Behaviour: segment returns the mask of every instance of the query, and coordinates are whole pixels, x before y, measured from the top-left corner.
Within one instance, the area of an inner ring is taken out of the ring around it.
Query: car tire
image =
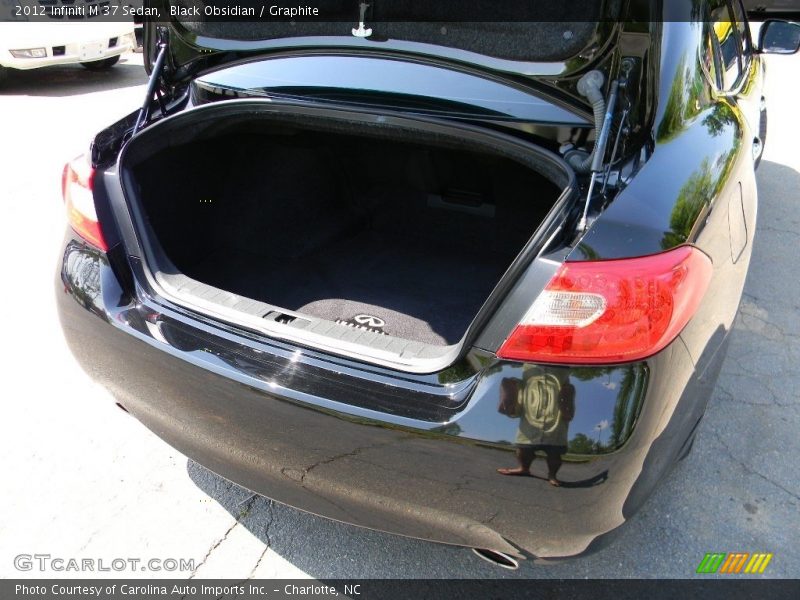
[[[754,168],[757,169],[762,159],[765,147],[767,134],[767,109],[763,108],[760,113],[759,130],[759,139],[761,144],[758,156],[755,159],[754,164]]]
[[[109,69],[115,65],[119,60],[120,56],[116,56],[102,60],[87,62],[79,63],[84,67],[89,70],[94,71],[99,71]]]

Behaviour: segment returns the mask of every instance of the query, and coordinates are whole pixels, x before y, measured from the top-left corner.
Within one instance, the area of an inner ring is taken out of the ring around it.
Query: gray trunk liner
[[[434,240],[368,230],[347,239],[331,242],[308,255],[297,258],[270,258],[232,249],[220,249],[184,271],[190,277],[256,300],[327,320],[352,322],[358,314],[376,317],[385,323],[379,330],[391,336],[437,345],[450,345],[458,341],[510,262],[507,255],[456,248]]]

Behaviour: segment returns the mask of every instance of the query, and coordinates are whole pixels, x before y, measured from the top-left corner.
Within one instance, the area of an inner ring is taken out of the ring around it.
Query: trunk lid
[[[333,0],[318,9],[318,16],[302,14],[291,18],[283,14],[269,15],[260,11],[280,11],[287,3],[253,7],[254,13],[224,14],[225,8],[248,7],[247,3],[191,1],[180,4],[192,9],[182,15],[171,14],[169,0],[146,0],[147,7],[158,9],[161,21],[148,21],[145,25],[145,64],[149,71],[155,61],[160,27],[169,41],[168,59],[163,76],[165,84],[177,87],[191,80],[199,73],[237,60],[280,53],[333,51],[364,55],[398,56],[413,60],[433,61],[444,66],[465,67],[520,85],[538,88],[544,83],[551,87],[558,81],[585,69],[609,53],[619,15],[619,1],[575,0],[569,3],[512,0],[501,3],[425,3],[391,0]],[[562,91],[580,106],[585,106],[585,99],[565,87]]]

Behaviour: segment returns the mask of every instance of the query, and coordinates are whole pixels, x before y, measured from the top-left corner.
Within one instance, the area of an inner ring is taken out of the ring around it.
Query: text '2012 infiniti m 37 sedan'
[[[380,2],[350,22],[192,22],[174,18],[145,24],[145,62],[151,75],[144,107],[97,134],[87,155],[67,164],[62,183],[69,223],[57,277],[58,308],[66,339],[84,369],[140,421],[184,454],[232,481],[290,506],[359,526],[476,549],[503,561],[568,557],[596,549],[637,510],[674,464],[688,454],[720,368],[747,272],[756,224],[756,169],[766,138],[763,52],[793,53],[800,43],[800,25],[769,19],[753,40],[741,0],[687,0],[631,3],[620,13],[606,15],[603,2],[580,1],[591,21],[442,22],[393,20],[388,2]]]

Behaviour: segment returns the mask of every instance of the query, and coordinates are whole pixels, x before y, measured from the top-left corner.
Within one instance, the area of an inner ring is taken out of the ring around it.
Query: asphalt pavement
[[[751,269],[724,368],[691,455],[676,468],[611,546],[596,554],[556,565],[525,564],[515,573],[494,567],[465,550],[358,529],[309,515],[256,496],[220,478],[175,451],[119,409],[109,394],[84,375],[65,346],[55,314],[53,280],[64,223],[59,181],[64,162],[85,151],[92,134],[141,105],[146,79],[139,55],[128,55],[109,73],[93,73],[76,66],[13,74],[0,89],[0,258],[2,334],[0,349],[0,577],[78,577],[88,573],[15,569],[15,556],[35,553],[110,561],[114,558],[192,559],[196,567],[171,573],[135,570],[94,572],[95,576],[290,577],[691,577],[705,552],[760,551],[775,554],[764,576],[800,576],[800,548],[794,543],[800,531],[800,409],[800,251],[800,133],[795,106],[800,93],[800,57],[769,57],[769,129],[765,157],[758,173],[760,205]]]

